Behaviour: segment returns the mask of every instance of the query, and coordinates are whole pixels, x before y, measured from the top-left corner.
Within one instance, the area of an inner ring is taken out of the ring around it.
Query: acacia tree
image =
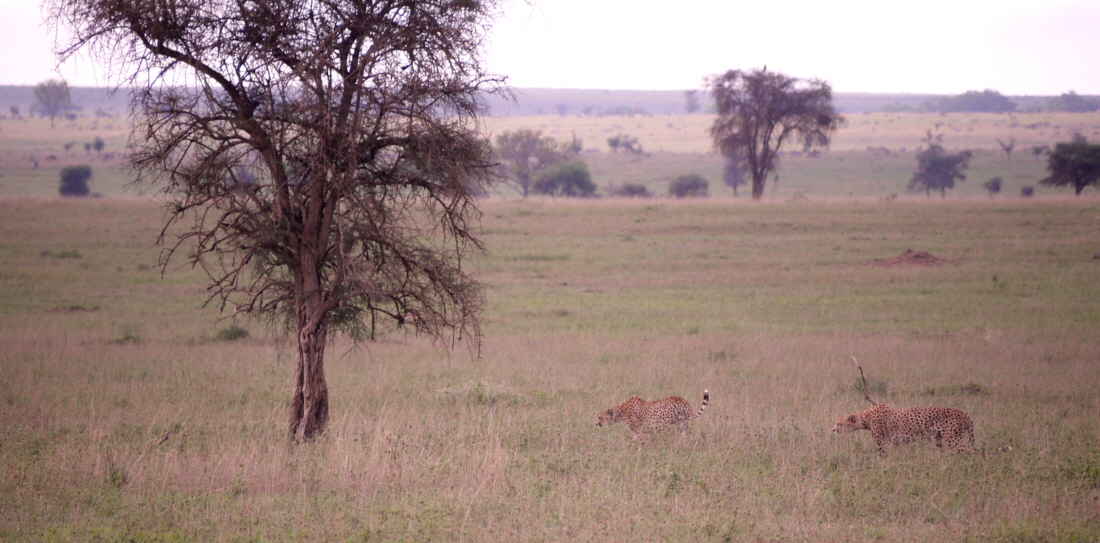
[[[399,328],[449,343],[469,338],[472,348],[480,344],[479,313],[483,306],[483,288],[462,268],[465,260],[484,249],[474,225],[479,216],[474,193],[488,179],[492,164],[489,146],[474,130],[483,91],[499,89],[500,80],[482,72],[480,47],[495,6],[491,0],[245,0],[225,2],[202,0],[51,0],[51,21],[67,25],[75,37],[62,56],[86,47],[122,66],[129,75],[123,82],[135,88],[135,123],[130,158],[137,182],[161,187],[170,217],[160,237],[163,265],[176,254],[209,273],[211,297],[219,309],[271,318],[295,333],[298,354],[288,429],[300,441],[325,430],[329,406],[323,366],[326,342],[339,331],[366,339]],[[189,228],[169,228],[180,221],[192,223]]]
[[[1059,142],[1048,156],[1048,169],[1052,175],[1039,181],[1042,184],[1050,186],[1072,186],[1075,191],[1075,195],[1079,196],[1085,187],[1092,185],[1100,186],[1100,144],[1089,143],[1085,137],[1080,134],[1075,134],[1071,142]]]
[[[494,151],[504,167],[505,176],[526,199],[528,195],[535,175],[568,157],[577,155],[579,145],[575,137],[572,144],[559,145],[554,138],[542,135],[541,130],[520,129],[513,131],[505,132],[497,136]]]
[[[956,179],[965,181],[966,177],[963,172],[968,166],[972,153],[968,150],[953,154],[946,151],[942,144],[943,134],[933,135],[929,129],[925,141],[929,147],[917,153],[918,168],[912,177],[907,188],[911,192],[925,191],[928,196],[932,190],[939,190],[942,198],[946,198],[946,189],[954,187]]]
[[[54,128],[54,123],[55,117],[61,113],[70,103],[70,94],[68,84],[63,80],[47,80],[33,87],[33,94],[40,110],[50,117],[51,123],[51,128]]]
[[[1014,136],[1009,138],[1008,142],[1004,142],[998,138],[996,140],[1002,149],[1006,154],[1008,161],[1011,161],[1011,154],[1016,144]]]
[[[734,70],[706,78],[706,86],[715,99],[718,117],[709,131],[716,148],[730,161],[739,160],[752,180],[752,198],[757,201],[762,197],[767,176],[778,167],[780,148],[792,137],[799,138],[805,150],[818,146],[827,147],[831,136],[844,121],[832,104],[831,86],[818,79],[801,80],[774,72],[766,72],[766,68],[749,72]]]

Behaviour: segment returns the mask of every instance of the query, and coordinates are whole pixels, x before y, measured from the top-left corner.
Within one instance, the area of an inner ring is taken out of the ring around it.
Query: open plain
[[[162,272],[154,243],[165,215],[153,199],[124,191],[125,172],[101,157],[91,188],[106,198],[60,199],[45,169],[86,154],[60,147],[74,131],[33,141],[30,125],[4,120],[0,132],[0,541],[1095,541],[1100,539],[1100,199],[1041,188],[1024,200],[1014,185],[1033,182],[1044,174],[1039,163],[1019,150],[1009,159],[984,143],[970,178],[945,199],[903,194],[925,123],[864,142],[855,119],[821,158],[791,157],[765,203],[722,197],[677,200],[486,199],[481,222],[487,252],[473,264],[486,287],[485,338],[479,353],[395,335],[359,346],[337,339],[326,358],[332,407],[329,432],[311,443],[293,445],[284,426],[290,408],[294,347],[279,333],[249,321],[228,322],[214,307],[203,308],[206,278],[198,270],[171,265]],[[938,451],[926,440],[877,453],[868,433],[831,436],[839,417],[866,408],[852,356],[866,369],[871,397],[894,407],[951,405],[973,418],[977,449],[965,454]],[[598,413],[636,394],[648,399],[679,395],[696,407],[709,388],[711,405],[684,438],[659,432],[643,448],[623,425],[596,428]],[[640,140],[652,153],[648,171],[700,163],[705,146],[657,152],[665,145]],[[592,165],[598,184],[631,180],[630,159],[603,150]],[[979,185],[986,175],[1002,175],[1007,190],[993,199]],[[897,258],[910,248],[948,261],[928,266]],[[1049,121],[1064,133],[1072,121],[1091,134],[1094,115]],[[107,151],[123,148],[125,131],[110,132]],[[876,159],[893,177],[864,168]]]

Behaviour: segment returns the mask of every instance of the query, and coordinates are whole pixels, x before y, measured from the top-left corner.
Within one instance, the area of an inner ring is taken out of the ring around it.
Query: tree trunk
[[[299,312],[297,340],[298,344],[297,363],[295,375],[295,385],[290,416],[290,430],[297,441],[307,440],[323,432],[326,427],[329,409],[327,387],[323,366],[324,352],[327,340],[327,325],[324,318],[319,325],[311,326],[302,322],[302,312]]]
[[[766,180],[766,173],[766,172],[762,175],[753,174],[752,187],[752,200],[761,200],[765,188]]]
[[[321,434],[326,427],[329,409],[327,387],[323,366],[324,352],[327,341],[327,324],[328,317],[320,287],[319,270],[315,256],[306,248],[301,253],[302,260],[296,276],[296,290],[298,297],[296,304],[296,324],[298,349],[294,391],[291,409],[289,427],[296,440],[300,442]]]

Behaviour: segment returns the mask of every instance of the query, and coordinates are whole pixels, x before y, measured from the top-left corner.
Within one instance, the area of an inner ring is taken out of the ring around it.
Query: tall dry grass
[[[293,446],[285,432],[294,350],[250,322],[251,338],[219,341],[217,313],[200,311],[204,278],[190,269],[171,269],[161,278],[151,240],[162,213],[143,201],[6,201],[0,204],[0,406],[0,539],[39,541],[324,540],[447,541],[672,540],[733,541],[1090,541],[1100,537],[1096,505],[1100,495],[1100,347],[1094,335],[1100,320],[1100,205],[1088,198],[1023,202],[742,204],[738,203],[542,202],[486,203],[483,224],[489,251],[477,265],[490,300],[481,355],[438,349],[415,338],[391,337],[360,347],[338,340],[327,355],[333,418],[323,438]],[[950,405],[967,411],[977,423],[978,451],[944,455],[924,441],[878,456],[868,435],[830,436],[836,418],[865,407],[850,354],[860,357],[875,399],[895,406]],[[704,388],[711,390],[711,406],[683,440],[673,432],[659,433],[639,448],[624,427],[595,428],[595,414],[635,394],[651,399],[680,394],[697,406]],[[861,265],[906,249],[926,250],[955,264],[926,268],[886,268]]]

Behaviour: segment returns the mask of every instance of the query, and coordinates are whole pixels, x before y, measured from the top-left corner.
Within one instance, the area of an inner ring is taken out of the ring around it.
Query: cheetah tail
[[[705,389],[704,391],[702,404],[695,416],[696,418],[702,415],[704,411],[707,407],[709,403],[709,391]]]

